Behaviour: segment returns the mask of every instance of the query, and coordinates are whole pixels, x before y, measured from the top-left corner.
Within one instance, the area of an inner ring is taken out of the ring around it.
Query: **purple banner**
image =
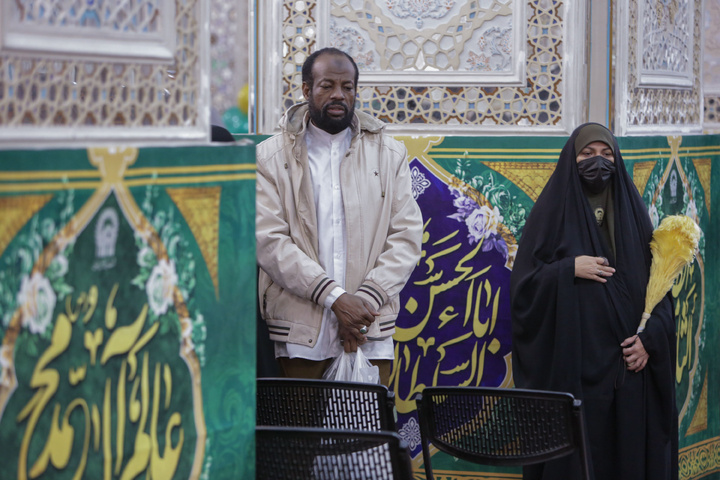
[[[401,312],[397,322],[395,362],[391,384],[396,396],[399,432],[408,443],[415,458],[421,454],[420,435],[414,398],[427,386],[447,385],[474,386],[508,386],[512,384],[510,361],[511,344],[509,286],[512,262],[516,248],[515,238],[504,224],[501,212],[476,190],[456,180],[449,183],[437,177],[417,158],[410,163],[413,179],[413,191],[423,212],[424,226],[422,257],[401,295]]]

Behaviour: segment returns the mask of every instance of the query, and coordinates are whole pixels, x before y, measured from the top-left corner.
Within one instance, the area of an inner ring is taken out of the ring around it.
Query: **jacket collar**
[[[282,131],[294,136],[304,134],[309,120],[309,108],[307,102],[303,102],[294,105],[288,109],[282,117],[279,124]],[[385,123],[377,119],[371,115],[362,111],[356,110],[351,126],[354,136],[363,131],[374,133],[380,133],[385,127]]]

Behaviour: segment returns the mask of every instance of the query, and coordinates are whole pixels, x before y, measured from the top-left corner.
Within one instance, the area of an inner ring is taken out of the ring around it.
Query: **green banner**
[[[254,475],[255,335],[254,146],[126,149],[122,148],[4,152],[0,158],[0,444],[3,454],[3,478],[250,478]]]

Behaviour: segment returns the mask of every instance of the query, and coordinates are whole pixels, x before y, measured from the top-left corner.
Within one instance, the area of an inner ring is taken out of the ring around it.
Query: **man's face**
[[[355,71],[351,62],[344,55],[322,54],[315,59],[312,70],[314,84],[303,83],[302,87],[303,93],[309,104],[310,119],[315,126],[331,134],[335,134],[350,126],[353,116],[356,90],[355,81]]]

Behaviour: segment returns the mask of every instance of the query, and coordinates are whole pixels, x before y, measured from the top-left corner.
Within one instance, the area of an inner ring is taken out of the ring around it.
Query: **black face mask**
[[[595,156],[578,162],[577,166],[580,178],[589,191],[595,194],[602,192],[606,187],[613,174],[615,173],[616,167],[614,163],[602,156]]]

